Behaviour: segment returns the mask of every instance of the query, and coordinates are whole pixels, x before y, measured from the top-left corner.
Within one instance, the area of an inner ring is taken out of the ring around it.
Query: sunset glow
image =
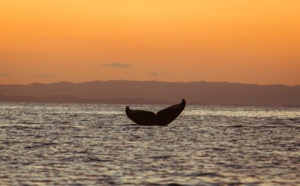
[[[115,0],[107,1],[89,0],[85,1],[71,0],[54,1],[50,0],[28,0],[24,1],[10,0],[0,2],[0,84],[26,84],[36,82],[46,83],[63,81],[80,82],[99,80],[115,80],[119,79],[144,81],[150,80],[178,82],[195,81],[220,81],[246,83],[300,85],[300,0],[256,0],[250,1],[230,0],[226,1],[220,0],[184,0]]]

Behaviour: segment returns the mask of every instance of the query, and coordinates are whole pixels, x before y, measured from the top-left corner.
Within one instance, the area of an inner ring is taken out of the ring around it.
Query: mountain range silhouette
[[[99,81],[80,83],[63,82],[47,84],[36,83],[27,85],[0,85],[0,102],[47,102],[70,103],[97,103],[120,104],[168,104],[176,102],[184,97],[189,101],[189,105],[197,104],[198,105],[228,105],[251,106],[300,106],[300,86],[272,85],[264,85],[246,84],[219,82],[206,82],[202,81],[196,82],[169,82],[147,81],[129,81],[120,80],[116,81]]]

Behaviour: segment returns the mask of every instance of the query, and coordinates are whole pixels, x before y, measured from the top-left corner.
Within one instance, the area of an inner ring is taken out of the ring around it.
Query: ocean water
[[[300,108],[229,107],[188,106],[178,118],[166,127],[153,126],[136,126],[125,115],[125,105],[77,104],[6,103],[0,103],[0,185],[300,185]],[[132,108],[157,111],[166,106],[160,105],[132,105]]]

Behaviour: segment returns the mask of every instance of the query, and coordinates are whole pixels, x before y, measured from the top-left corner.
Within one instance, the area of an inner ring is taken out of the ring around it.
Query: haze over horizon
[[[129,82],[142,82],[140,83],[146,82],[144,83],[150,82],[169,83],[194,83],[198,82],[213,83],[220,83],[231,84],[250,85],[272,86],[277,85],[288,86],[292,87],[296,86],[300,86],[300,84],[293,85],[279,84],[281,83],[273,84],[264,84],[246,83],[235,82],[217,81],[207,81],[203,80],[195,81],[169,81],[151,80],[143,80],[145,81],[139,80],[130,80],[120,79],[116,79],[114,80],[96,80],[77,82],[67,81],[63,81],[45,82],[32,82],[28,83],[4,84],[0,84],[1,85],[26,85],[39,84],[43,84],[47,85],[54,84],[65,83],[80,84],[96,82],[116,82],[120,81]]]
[[[57,1],[45,0],[29,0],[25,1],[11,0],[0,2],[0,84],[18,84],[47,83],[67,81],[76,83],[81,82],[116,80],[179,82],[203,81],[212,82],[234,82],[248,84],[270,85],[271,84],[300,85],[300,10],[300,1],[266,0],[243,1],[233,0],[225,1],[221,0],[209,1],[190,0],[186,1],[176,0],[151,1],[129,0],[116,1],[72,0]]]
[[[261,106],[300,107],[300,86],[264,85],[228,83],[213,83],[205,82],[173,83],[153,81],[93,81],[95,82],[75,83],[69,83],[65,82],[50,84],[11,85],[0,85],[0,102],[37,102],[72,103],[83,103],[134,104],[158,104],[175,103],[184,98],[189,104],[202,105]]]

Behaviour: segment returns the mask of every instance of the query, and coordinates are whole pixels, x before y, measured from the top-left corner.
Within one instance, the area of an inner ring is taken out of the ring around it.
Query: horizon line
[[[24,86],[37,84],[46,85],[57,84],[61,83],[80,84],[84,83],[101,82],[114,82],[118,81],[137,82],[149,82],[168,83],[197,83],[201,82],[206,83],[223,83],[234,84],[249,85],[268,86],[284,86],[293,87],[300,86],[300,84],[294,85],[289,85],[280,83],[276,84],[266,84],[248,83],[235,82],[225,81],[207,81],[203,80],[193,81],[168,81],[150,80],[130,80],[120,79],[116,79],[114,80],[95,80],[79,82],[65,81],[64,80],[60,81],[46,83],[38,82],[26,83],[22,84],[18,83],[14,84],[0,84],[2,87],[2,85],[9,86]]]

